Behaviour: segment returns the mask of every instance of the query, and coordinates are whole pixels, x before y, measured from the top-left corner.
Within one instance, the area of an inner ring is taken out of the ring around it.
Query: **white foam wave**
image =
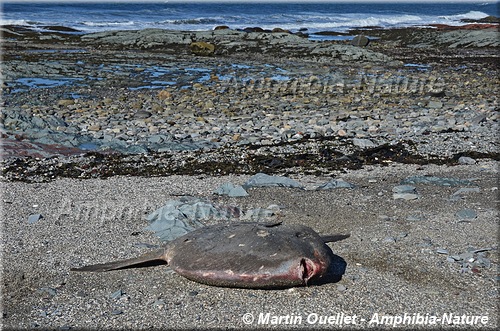
[[[469,13],[446,16],[438,16],[441,18],[447,20],[455,21],[459,21],[463,19],[481,19],[486,17],[490,15],[480,11],[470,11],[468,12]]]
[[[134,26],[138,23],[133,21],[119,22],[97,22],[89,21],[85,21],[80,23],[82,24],[82,25],[90,27],[109,27],[130,26]]]
[[[4,19],[0,18],[0,25],[19,25],[23,26],[36,25],[37,23],[32,21],[21,19]]]
[[[87,32],[94,32],[107,30],[157,28],[177,30],[210,30],[219,25],[227,25],[235,29],[240,29],[252,26],[258,26],[265,29],[281,28],[296,31],[302,28],[307,28],[310,33],[326,30],[344,32],[353,28],[375,26],[385,28],[421,26],[433,24],[464,25],[463,19],[480,19],[489,15],[480,11],[470,11],[461,14],[444,16],[430,14],[382,13],[377,14],[355,13],[340,13],[335,15],[316,12],[286,13],[257,15],[247,14],[222,13],[210,16],[205,13],[201,15],[196,14],[186,17],[165,17],[144,15],[130,16],[123,16],[115,20],[102,17],[98,20],[87,17],[71,21],[71,17],[64,17],[61,21],[53,18],[44,22],[36,22],[23,19],[0,19],[0,25],[23,25],[33,27],[47,25],[61,25],[66,26]]]

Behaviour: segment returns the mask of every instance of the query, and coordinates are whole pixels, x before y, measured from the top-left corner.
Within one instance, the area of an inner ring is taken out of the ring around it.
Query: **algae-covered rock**
[[[210,56],[214,54],[215,50],[215,45],[212,44],[207,42],[199,41],[201,42],[194,42],[190,44],[190,49],[193,54],[201,56]]]

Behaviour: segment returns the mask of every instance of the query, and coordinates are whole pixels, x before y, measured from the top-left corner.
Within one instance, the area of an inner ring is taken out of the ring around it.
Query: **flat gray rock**
[[[347,182],[341,179],[335,179],[328,182],[317,187],[316,190],[327,190],[341,188],[348,188],[350,189],[355,188],[355,185]]]
[[[28,217],[28,224],[32,224],[37,222],[42,218],[43,218],[41,214],[33,214]]]
[[[235,185],[231,183],[224,183],[216,189],[214,193],[220,195],[226,195],[232,197],[243,197],[248,196],[248,192],[240,185]]]
[[[247,189],[253,187],[270,187],[274,186],[296,188],[303,188],[303,185],[294,180],[286,177],[278,176],[272,176],[262,173],[258,173],[249,179],[243,184],[243,188]]]

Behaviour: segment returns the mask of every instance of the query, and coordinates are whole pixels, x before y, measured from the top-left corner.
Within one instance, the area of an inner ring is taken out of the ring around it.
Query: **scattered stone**
[[[452,196],[457,196],[468,193],[478,193],[480,192],[480,188],[478,187],[475,187],[471,188],[461,188],[453,193]]]
[[[270,187],[274,186],[296,188],[303,188],[303,185],[289,178],[280,176],[272,176],[262,173],[258,173],[249,179],[243,184],[243,188],[247,189],[254,187]]]
[[[143,110],[139,110],[134,114],[134,118],[140,119],[144,119],[148,118],[152,116],[151,112]]]
[[[368,139],[353,138],[353,144],[356,146],[363,148],[369,148],[377,146],[370,140]]]
[[[467,164],[471,165],[476,164],[476,160],[472,158],[468,157],[461,156],[460,158],[459,156],[458,162],[461,164]]]
[[[479,125],[481,123],[486,121],[487,119],[487,115],[485,114],[480,114],[476,116],[471,120],[472,125]]]
[[[125,296],[125,291],[124,293],[121,289],[119,290],[118,290],[112,293],[110,297],[113,299],[120,299],[124,294]]]
[[[462,220],[469,220],[474,219],[477,217],[477,213],[474,210],[470,209],[463,209],[455,213],[456,217]]]
[[[444,254],[448,255],[449,253],[447,249],[439,248],[436,250],[436,253],[440,254]]]
[[[343,292],[347,290],[347,287],[345,285],[341,284],[337,284],[337,290],[341,292]]]
[[[393,195],[393,199],[414,200],[419,198],[420,196],[416,193],[416,189],[414,186],[406,185],[399,185],[392,188]]]
[[[355,188],[355,185],[347,182],[341,179],[334,179],[317,187],[316,190],[327,190],[341,188],[347,188],[351,189]]]
[[[430,100],[427,105],[427,107],[437,109],[441,109],[443,107],[443,103],[439,101],[434,101]]]
[[[231,183],[224,183],[214,191],[215,194],[222,195],[227,195],[231,197],[243,197],[248,196],[248,194],[246,190],[240,185],[235,185]]]
[[[488,257],[489,251],[494,249],[491,248],[476,249],[472,247],[469,247],[466,252],[456,255],[451,255],[447,256],[447,261],[453,263],[457,263],[461,265],[460,273],[468,273],[470,272],[475,273],[480,273],[480,268],[491,268],[492,264],[490,259]]]
[[[23,165],[6,161],[6,179],[28,177],[32,180],[52,180],[58,177],[80,176],[84,178],[117,175],[156,175],[182,172],[188,174],[211,173],[224,174],[240,171],[245,174],[258,172],[331,174],[335,170],[360,168],[366,164],[413,163],[456,163],[456,155],[472,155],[476,158],[498,158],[495,134],[498,130],[497,99],[490,69],[486,66],[473,69],[465,64],[461,70],[449,69],[455,66],[443,57],[443,66],[433,59],[432,65],[380,70],[371,60],[386,64],[388,57],[371,51],[380,48],[381,42],[369,49],[336,42],[313,41],[285,32],[246,32],[228,29],[212,31],[170,31],[158,29],[148,29],[143,31],[110,31],[80,36],[83,46],[107,51],[87,53],[88,61],[80,61],[76,66],[56,52],[50,57],[38,53],[16,58],[9,55],[2,68],[10,92],[4,91],[5,103],[11,105],[2,110],[2,119],[6,133],[4,159],[38,157],[44,160]],[[145,154],[147,158],[131,158],[121,166],[114,166],[116,159],[98,158],[103,161],[77,166],[86,159],[46,160],[49,148],[54,150],[54,142],[81,154],[80,145],[84,150],[106,154]],[[203,41],[214,45],[221,61],[197,61],[194,68],[191,57],[185,57],[191,43]],[[22,77],[57,77],[78,77],[73,83],[48,89],[27,86]],[[272,64],[268,61],[277,54],[293,60]],[[442,104],[442,109],[428,107],[429,98]],[[115,48],[132,50],[125,59]],[[179,151],[203,151],[203,154],[192,153],[177,155]],[[116,61],[102,61],[102,57],[116,56]],[[384,146],[400,140],[398,148]],[[35,165],[35,170],[27,172],[21,169]],[[434,38],[433,28],[424,33]],[[383,52],[393,53],[392,47],[384,48]],[[372,31],[378,36],[386,31]],[[454,81],[453,89],[446,83]],[[315,71],[322,65],[326,70]],[[227,151],[234,154],[226,159]]]
[[[355,46],[360,46],[364,47],[368,45],[370,41],[369,38],[363,35],[356,35],[351,42],[352,45]]]
[[[28,224],[33,224],[40,220],[42,218],[43,218],[41,214],[33,214],[28,217]]]
[[[79,149],[84,150],[96,150],[100,147],[99,146],[93,143],[83,143],[78,146]]]
[[[464,180],[455,178],[445,178],[433,176],[411,176],[401,181],[401,184],[428,184],[442,186],[471,186],[476,184],[468,180]]]
[[[394,243],[396,242],[396,238],[395,238],[391,236],[389,236],[385,237],[382,241],[384,243]]]
[[[390,216],[386,215],[379,215],[378,218],[379,219],[382,221],[390,221],[393,219]]]
[[[38,291],[41,293],[45,293],[49,296],[52,297],[56,295],[57,293],[56,289],[55,289],[51,287],[43,287]]]
[[[416,193],[416,187],[409,185],[399,185],[394,187],[393,186],[392,192],[395,193]]]
[[[162,90],[158,92],[157,97],[161,100],[171,99],[172,97],[172,93],[170,91],[164,90]]]
[[[420,197],[418,194],[408,193],[394,193],[393,195],[393,199],[398,200],[396,199],[410,200],[414,200],[419,198]]]
[[[264,219],[272,220],[273,219],[279,214],[280,210],[279,206],[273,205],[271,205],[266,208],[256,208],[247,210],[246,212],[241,215],[240,220],[245,221],[253,221],[258,222]]]
[[[403,232],[399,234],[397,238],[397,240],[405,238],[409,235],[407,234],[409,233]]]
[[[57,105],[60,106],[65,106],[74,105],[74,100],[72,99],[62,99],[58,101]]]
[[[101,126],[97,124],[96,125],[92,125],[88,127],[88,131],[92,131],[96,132],[101,130]]]
[[[160,299],[156,300],[153,304],[153,306],[160,308],[163,308],[165,305],[165,301],[163,299]]]
[[[418,222],[426,220],[427,219],[423,216],[419,215],[410,215],[406,217],[406,221],[414,222]]]

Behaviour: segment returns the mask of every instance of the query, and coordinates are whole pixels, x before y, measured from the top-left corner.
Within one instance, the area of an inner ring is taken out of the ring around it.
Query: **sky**
[[[361,0],[252,0],[183,0],[106,0],[108,1],[102,0],[9,0],[1,1],[0,2],[8,2],[12,3],[17,2],[17,3],[26,2],[59,2],[63,3],[78,2],[158,2],[169,2],[173,3],[177,2],[181,2],[185,3],[190,2],[256,2],[297,2],[308,3],[329,2],[396,2],[400,3],[405,2],[447,2],[451,3],[455,2],[484,3],[486,2],[491,3],[499,2],[499,0],[429,0]]]

